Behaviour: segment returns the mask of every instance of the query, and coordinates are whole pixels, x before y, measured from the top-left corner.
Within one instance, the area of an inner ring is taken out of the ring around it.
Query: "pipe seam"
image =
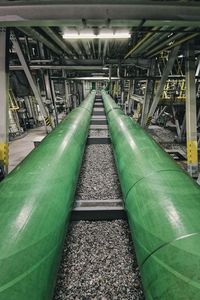
[[[91,114],[91,110],[90,112],[87,108],[79,106],[80,107],[76,107],[79,108],[84,109],[88,111],[89,113],[90,114]],[[81,104],[80,103],[80,105],[81,105]]]
[[[143,266],[148,259],[158,251],[166,246],[171,244],[176,241],[184,239],[192,236],[199,235],[200,235],[200,232],[194,232],[196,233],[192,233],[184,235],[183,235],[168,242],[163,243],[163,244],[158,247],[148,255],[140,265],[140,267],[144,267]]]
[[[108,114],[112,111],[120,109],[121,111],[121,108],[120,107],[117,107],[113,108],[109,108],[111,109],[107,111],[106,114],[108,117]]]
[[[125,197],[124,203],[125,201],[126,203],[126,198],[127,200],[128,195],[130,192],[135,186],[135,185],[144,179],[145,179],[152,176],[152,175],[162,172],[176,172],[180,173],[181,172],[182,174],[182,170],[179,170],[169,169],[167,170],[159,170],[155,172],[151,173],[147,176],[145,176],[141,178],[133,184],[129,190],[128,191]]]

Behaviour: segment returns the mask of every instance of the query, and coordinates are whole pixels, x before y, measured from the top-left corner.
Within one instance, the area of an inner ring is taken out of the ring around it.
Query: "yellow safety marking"
[[[150,115],[147,120],[146,125],[149,126],[151,122],[152,118]]]
[[[4,165],[8,166],[8,144],[6,143],[0,143],[0,161],[2,161]]]
[[[187,159],[188,163],[193,164],[197,164],[198,160],[197,142],[198,141],[188,140],[187,143]]]
[[[46,117],[45,118],[45,124],[48,126],[52,125],[51,124],[51,120],[50,116]]]

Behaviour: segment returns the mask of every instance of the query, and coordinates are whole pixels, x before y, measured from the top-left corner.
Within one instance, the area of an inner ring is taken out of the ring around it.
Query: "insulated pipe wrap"
[[[184,300],[193,299],[200,299],[200,188],[161,148],[139,125],[135,123],[119,109],[116,109],[116,104],[104,90],[102,93],[105,109],[109,107],[107,115],[108,123],[117,167],[133,239],[134,239],[137,257],[141,272],[146,298],[147,299],[180,299]],[[110,109],[113,104],[113,110]]]
[[[72,111],[62,123],[57,126],[28,157],[7,176],[0,184],[0,237],[1,241],[0,246],[0,300],[48,300],[52,297],[56,274],[61,252],[63,241],[73,205],[74,196],[90,122],[95,95],[94,91],[82,102],[81,106]]]

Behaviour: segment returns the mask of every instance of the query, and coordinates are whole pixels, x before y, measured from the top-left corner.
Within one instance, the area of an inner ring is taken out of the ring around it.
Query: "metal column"
[[[197,177],[198,175],[198,160],[197,137],[197,129],[196,106],[196,97],[195,74],[195,59],[194,50],[192,46],[192,44],[188,43],[187,45],[186,56],[186,72],[185,70],[186,76],[186,127],[187,149],[187,156],[188,170],[189,174],[193,177]]]
[[[51,80],[51,85],[52,95],[52,99],[54,108],[55,116],[55,120],[54,120],[56,127],[58,124],[58,114],[56,104],[56,95],[54,86],[54,82],[52,78]]]
[[[150,104],[152,98],[154,87],[155,80],[151,79],[148,79],[147,81],[145,93],[143,106],[142,113],[141,122],[141,126],[144,127],[147,121]],[[149,70],[148,71],[148,76],[154,76],[155,74],[155,67],[156,63],[155,60],[152,60],[150,66]]]
[[[109,91],[111,94],[112,90],[112,65],[109,65]]]
[[[44,80],[46,93],[47,99],[52,101],[52,93],[50,81],[49,70],[46,70],[44,73]]]
[[[171,53],[168,61],[163,72],[163,74],[159,84],[152,104],[148,115],[148,119],[146,125],[149,126],[151,122],[154,113],[160,100],[160,97],[163,91],[163,89],[170,73],[172,69],[174,62],[178,54],[178,53],[180,46],[180,45],[173,49]]]
[[[131,109],[133,105],[131,105],[135,102],[131,99],[131,97],[134,92],[134,88],[135,80],[132,81],[132,87],[131,85],[130,90],[128,94],[128,114],[131,114]]]
[[[35,97],[45,121],[46,125],[52,127],[51,120],[51,119],[46,110],[41,98],[40,94],[38,90],[35,82],[33,78],[28,65],[25,58],[21,47],[19,41],[15,35],[12,31],[10,37],[19,59],[27,78]]]
[[[1,172],[2,174],[2,169],[3,167],[5,173],[7,173],[8,169],[8,119],[9,121],[8,114],[9,104],[8,85],[8,40],[9,36],[8,31],[4,28],[0,28],[0,164]]]
[[[65,89],[65,101],[66,111],[66,115],[69,111],[71,106],[69,96],[69,88],[67,80],[64,81]],[[84,92],[84,98],[86,97]]]

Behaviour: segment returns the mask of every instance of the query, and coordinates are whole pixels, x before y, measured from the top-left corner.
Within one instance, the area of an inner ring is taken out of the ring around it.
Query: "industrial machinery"
[[[78,178],[92,111],[95,94],[93,90],[79,107],[73,110],[63,122],[57,126],[34,151],[3,180],[0,186],[0,223],[1,233],[0,256],[0,267],[1,271],[0,278],[0,300],[23,300],[27,299],[38,300],[51,299],[53,291],[57,269],[60,257],[60,253],[73,204],[74,195]]]
[[[199,257],[200,239],[200,188],[158,145],[138,124],[134,123],[132,119],[126,116],[110,96],[104,91],[102,91],[103,99],[106,113],[117,167],[123,194],[125,208],[127,212],[132,235],[135,245],[137,257],[141,273],[145,294],[147,300],[152,299],[199,299],[200,290],[199,275],[200,255]]]

